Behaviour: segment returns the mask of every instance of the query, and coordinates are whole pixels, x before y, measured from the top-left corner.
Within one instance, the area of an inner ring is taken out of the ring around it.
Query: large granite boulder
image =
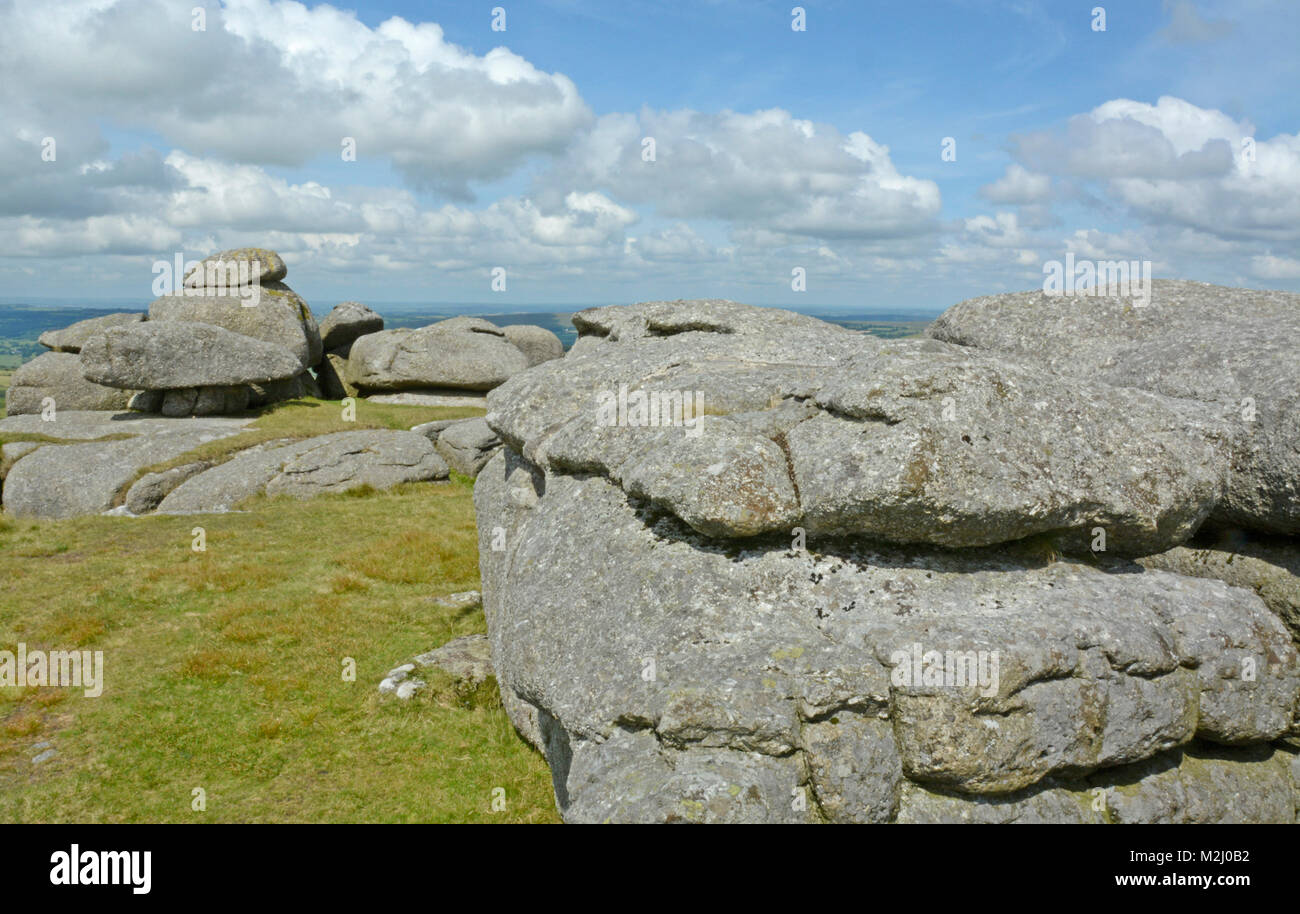
[[[563,357],[564,353],[563,343],[554,333],[542,327],[534,325],[510,325],[502,328],[505,337],[526,355],[530,367],[548,361]]]
[[[114,313],[103,316],[87,319],[57,330],[43,332],[37,340],[40,344],[56,352],[79,353],[82,346],[92,336],[111,327],[143,321],[147,316],[142,313]]]
[[[234,295],[193,294],[162,296],[150,304],[149,323],[202,323],[218,327],[247,337],[276,345],[291,352],[299,361],[299,370],[318,364],[323,352],[318,330],[313,316],[303,300],[282,284],[273,283],[259,288],[257,305],[248,304],[249,299]]]
[[[839,360],[823,366],[804,364],[795,338],[776,339],[780,353],[753,350],[748,332],[708,329],[613,340],[582,338],[565,359],[536,367],[489,394],[489,424],[518,451],[545,469],[602,474],[634,497],[670,511],[699,532],[716,537],[746,537],[800,526],[815,534],[866,535],[890,541],[957,547],[987,545],[1043,534],[1057,538],[1064,549],[1138,555],[1162,551],[1188,539],[1221,497],[1228,463],[1217,442],[1228,432],[1184,403],[1137,390],[1093,384],[936,341],[877,342],[831,334],[828,328],[817,331],[843,348]]]
[[[46,397],[53,400],[55,410],[79,410],[115,411],[126,409],[133,392],[93,382],[83,376],[79,356],[73,352],[53,351],[42,354],[20,366],[14,373],[5,395],[5,405],[8,416],[41,413]]]
[[[637,506],[601,475],[544,473],[508,449],[488,463],[475,485],[485,612],[506,711],[548,757],[562,813],[569,821],[687,819],[893,821],[908,783],[969,798],[1027,790],[1051,778],[1076,779],[1139,762],[1199,740],[1235,745],[1269,742],[1294,728],[1300,669],[1289,633],[1253,594],[1221,582],[1036,558],[1032,551],[898,549],[843,540],[815,541],[803,550],[795,538],[724,547],[665,514]]]
[[[425,436],[412,431],[358,430],[336,433],[288,443],[247,449],[228,461],[184,480],[167,494],[158,505],[158,512],[180,514],[228,511],[243,500],[260,493],[304,497],[367,486],[382,490],[404,482],[446,479],[448,467]]]
[[[86,379],[113,387],[149,390],[232,386],[252,383],[271,382],[298,376],[303,370],[298,358],[285,347],[202,322],[152,321],[112,328],[88,340],[78,357]]]
[[[358,302],[348,301],[335,306],[320,325],[320,334],[325,351],[347,347],[359,337],[365,335],[382,331],[384,326],[383,318],[367,306]]]
[[[1216,581],[1145,569],[1115,553],[1143,554],[1182,542],[1217,501],[1225,473],[1221,420],[1184,400],[1061,378],[1047,370],[931,342],[884,343],[792,314],[709,300],[599,309],[574,316],[581,336],[564,360],[537,366],[490,392],[487,422],[507,444],[481,471],[475,487],[484,609],[504,706],[518,729],[548,757],[560,810],[568,821],[961,821],[997,807],[1000,820],[1080,820],[1077,796],[1121,791],[1099,821],[1295,820],[1295,776],[1267,745],[1297,729],[1300,663],[1289,632],[1254,593]],[[1233,804],[1215,798],[1227,784],[1253,793]],[[1108,535],[1104,554],[1088,548],[1096,524]],[[1060,546],[1087,552],[1087,562],[1061,559]]]
[[[979,297],[953,306],[929,327],[928,336],[965,346],[1008,353],[1025,362],[1043,365],[1062,374],[1201,402],[1206,413],[1225,421],[1231,432],[1231,469],[1225,496],[1214,512],[1215,519],[1234,525],[1290,535],[1300,533],[1300,357],[1300,293],[1229,288],[1185,281],[1155,280],[1150,301],[1121,296],[1051,296],[1038,291]]]
[[[488,390],[529,367],[528,357],[507,339],[503,331],[487,321],[473,318],[453,318],[415,330],[404,329],[384,331],[360,337],[353,343],[347,364],[346,381],[364,392],[400,391],[415,388],[453,388],[479,391]]]

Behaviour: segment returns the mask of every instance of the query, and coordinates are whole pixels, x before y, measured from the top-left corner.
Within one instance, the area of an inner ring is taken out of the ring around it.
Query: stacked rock
[[[345,380],[347,362],[354,341],[362,336],[382,331],[384,326],[383,318],[364,304],[349,301],[340,303],[330,313],[321,325],[321,332],[325,355],[317,369],[317,376],[323,396],[329,399],[339,399],[350,396],[357,396],[358,390]]]
[[[594,309],[574,316],[580,337],[566,358],[513,377],[489,394],[487,424],[505,442],[475,483],[483,602],[503,704],[518,730],[548,757],[562,814],[568,821],[1295,821],[1300,797],[1300,658],[1275,601],[1216,579],[1211,561],[1198,578],[1150,562],[1187,542],[1209,517],[1280,530],[1300,442],[1293,419],[1278,413],[1243,430],[1215,397],[1131,382],[1151,365],[1034,358],[1055,313],[1042,306],[1022,329],[983,349],[932,339],[883,342],[800,315],[710,299]],[[1298,388],[1272,348],[1232,347],[1199,338],[1185,357],[1224,373],[1223,396],[1252,396],[1270,410]],[[1155,320],[1166,329],[1140,357],[1174,352],[1188,299],[1218,295],[1220,316],[1234,312],[1237,290],[1201,290]],[[1255,337],[1300,352],[1300,335],[1261,320]],[[968,302],[935,323],[930,335],[955,338],[954,317],[980,318]],[[1005,306],[987,321],[990,335],[1009,317]],[[1075,352],[1102,351],[1101,342],[1081,341]],[[1082,341],[1086,317],[1065,336]]]
[[[109,328],[144,321],[145,315],[138,313],[115,313],[78,322],[65,328],[42,333],[37,342],[51,350],[21,365],[15,372],[6,395],[6,411],[8,415],[20,415],[40,412],[47,401],[51,401],[56,409],[118,411],[126,408],[134,392],[96,384],[83,376],[79,355],[81,348],[90,337]]]
[[[300,396],[320,394],[310,370],[320,362],[323,350],[319,330],[306,302],[282,282],[287,271],[281,256],[265,249],[245,248],[220,252],[199,263],[184,279],[181,293],[160,297],[150,304],[146,323],[110,327],[90,336],[81,348],[81,369],[88,380],[110,387],[139,391],[129,402],[132,409],[172,416],[220,414],[234,412]]]

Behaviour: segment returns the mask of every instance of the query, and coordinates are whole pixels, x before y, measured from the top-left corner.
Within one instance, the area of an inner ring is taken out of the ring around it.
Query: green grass
[[[59,688],[0,688],[0,820],[12,822],[427,822],[548,822],[557,820],[546,763],[515,734],[496,700],[468,706],[433,688],[407,702],[380,698],[375,687],[387,670],[453,637],[485,630],[481,611],[438,608],[432,598],[478,587],[477,548],[469,479],[448,482],[411,484],[363,497],[332,495],[305,501],[257,498],[247,504],[248,513],[131,519],[95,516],[62,521],[0,520],[0,648],[103,650],[106,686],[99,699]],[[337,414],[337,403],[297,403],[262,416],[257,428],[275,437],[340,430],[322,417]],[[417,408],[360,406],[358,420],[403,427],[422,421]],[[59,754],[39,766],[30,761],[46,740]],[[207,551],[192,551],[193,527],[205,527]],[[206,791],[207,811],[191,810],[192,790]],[[493,789],[505,789],[506,810],[493,812]],[[346,657],[356,660],[356,682],[343,681]]]

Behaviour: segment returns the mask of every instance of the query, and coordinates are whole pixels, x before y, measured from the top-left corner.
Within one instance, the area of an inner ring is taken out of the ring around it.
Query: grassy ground
[[[99,699],[59,688],[0,688],[0,822],[373,821],[536,822],[557,820],[546,765],[514,732],[498,706],[466,707],[449,695],[418,695],[408,703],[379,697],[375,686],[387,670],[458,635],[485,630],[481,610],[450,610],[434,605],[435,596],[479,587],[470,480],[458,478],[446,483],[409,484],[385,493],[325,496],[310,501],[254,499],[245,513],[183,517],[89,517],[63,521],[0,520],[0,648],[103,650],[106,686]],[[318,401],[274,410],[258,420],[258,433],[278,437],[325,428],[325,410],[337,418],[337,405]],[[435,411],[385,406],[358,420],[407,427]],[[206,552],[192,551],[195,526],[205,527]],[[191,809],[196,787],[206,792],[206,812]],[[33,764],[44,742],[58,752],[51,760]],[[355,659],[355,681],[344,680],[345,658]],[[496,788],[504,789],[505,810],[493,811]]]

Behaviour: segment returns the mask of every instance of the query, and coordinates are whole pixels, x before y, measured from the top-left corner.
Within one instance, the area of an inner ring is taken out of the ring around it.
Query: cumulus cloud
[[[1050,196],[1051,182],[1050,177],[1028,171],[1022,165],[1012,163],[1002,177],[980,189],[980,195],[994,204],[1006,204],[1023,205],[1041,203]]]
[[[1150,223],[1193,228],[1225,238],[1300,241],[1300,135],[1280,134],[1269,140],[1256,140],[1254,125],[1176,98],[1163,97],[1154,105],[1126,99],[1113,100],[1070,120],[1064,132],[1045,131],[1019,137],[1018,156],[1037,171],[1103,183],[1103,193]]]
[[[560,74],[547,74],[503,47],[478,57],[447,41],[439,25],[392,18],[372,30],[349,11],[270,0],[228,0],[224,7],[209,6],[205,30],[194,31],[191,5],[154,0],[76,0],[54,4],[39,0],[17,0],[1,5],[0,99],[34,130],[49,134],[100,118],[157,132],[174,146],[240,163],[300,165],[320,156],[340,156],[344,137],[354,138],[358,156],[387,159],[412,182],[468,199],[470,182],[507,176],[532,155],[559,152],[592,117],[572,81]]]
[[[934,231],[941,198],[936,183],[901,175],[891,161],[888,149],[860,131],[844,135],[831,126],[798,119],[782,109],[771,109],[748,114],[734,112],[660,111],[645,109],[638,114],[608,114],[578,140],[543,183],[543,194],[560,181],[598,188],[628,202],[650,206],[663,217],[725,219],[742,226],[822,238],[894,237]]]

